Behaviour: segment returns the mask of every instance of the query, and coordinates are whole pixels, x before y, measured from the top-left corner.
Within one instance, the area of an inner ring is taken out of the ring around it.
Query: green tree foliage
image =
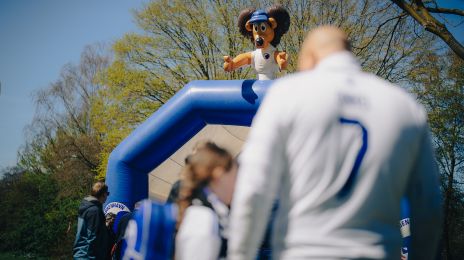
[[[434,40],[406,19],[406,15],[391,3],[383,1],[364,0],[360,1],[317,1],[284,1],[284,5],[290,10],[292,24],[289,31],[289,37],[283,37],[283,48],[289,52],[291,60],[295,61],[300,46],[307,32],[315,27],[326,24],[339,26],[346,31],[352,44],[352,50],[359,59],[364,70],[371,72],[392,82],[400,82],[405,79],[411,60],[422,52],[424,44]],[[294,71],[296,63],[290,64],[290,71]]]
[[[414,69],[410,74],[411,81],[414,85],[413,90],[417,95],[419,100],[425,105],[428,111],[429,120],[434,142],[441,175],[441,183],[444,196],[444,211],[445,217],[443,239],[443,259],[464,259],[464,191],[462,186],[464,179],[464,61],[452,52],[442,55],[428,51],[414,62]]]
[[[199,1],[163,0],[153,0],[135,14],[135,19],[143,33],[128,33],[113,45],[115,60],[99,80],[105,87],[100,91],[92,109],[92,121],[99,134],[103,148],[102,159],[98,172],[103,177],[106,172],[106,165],[109,154],[118,143],[181,88],[192,80],[242,79],[256,77],[248,67],[230,73],[225,73],[222,67],[224,55],[236,56],[241,53],[253,50],[253,44],[239,34],[237,20],[240,11],[248,7],[253,7],[265,9],[274,4],[274,1],[244,1],[204,0]],[[393,3],[381,1],[340,1],[304,0],[279,2],[287,8],[291,16],[291,24],[289,32],[283,36],[279,49],[286,50],[290,57],[289,72],[294,72],[299,47],[310,29],[322,24],[332,24],[340,26],[347,31],[353,45],[353,50],[360,60],[365,70],[373,72],[389,80],[397,82],[405,79],[410,62],[423,50],[424,43],[432,40],[405,19],[405,15]]]
[[[52,83],[46,88],[35,93],[36,111],[33,121],[27,128],[27,142],[19,152],[19,165],[25,174],[8,175],[1,182],[9,188],[2,192],[2,206],[7,209],[0,217],[4,222],[0,222],[2,229],[1,240],[3,248],[12,251],[22,251],[67,258],[71,257],[72,247],[75,236],[78,206],[82,198],[88,193],[96,175],[96,168],[100,160],[101,146],[96,132],[90,121],[90,115],[93,98],[101,86],[94,81],[98,73],[108,66],[109,58],[102,46],[89,46],[83,51],[79,65],[69,64],[64,66],[58,80]]]
[[[81,60],[78,65],[68,64],[64,66],[58,80],[50,84],[48,88],[39,91],[35,94],[36,112],[33,121],[27,128],[27,137],[28,141],[19,152],[19,165],[30,172],[52,173],[62,187],[62,195],[74,194],[83,192],[81,185],[74,184],[83,184],[88,187],[90,181],[95,174],[95,170],[100,161],[99,156],[101,149],[98,134],[91,123],[91,109],[94,96],[101,87],[95,80],[96,76],[109,64],[109,57],[103,54],[104,50],[102,46],[87,46],[81,56]],[[69,189],[74,186],[77,190]]]
[[[56,241],[57,229],[53,228],[58,222],[52,222],[55,220],[45,217],[53,211],[54,201],[58,191],[56,183],[50,175],[25,173],[22,171],[13,171],[6,169],[6,175],[0,183],[1,194],[0,201],[0,207],[3,209],[0,212],[0,226],[2,231],[0,234],[0,247],[1,251],[12,251],[33,253],[40,254],[49,254],[50,247],[48,242]]]

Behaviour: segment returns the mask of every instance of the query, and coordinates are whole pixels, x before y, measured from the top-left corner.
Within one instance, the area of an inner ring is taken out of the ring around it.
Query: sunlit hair
[[[108,192],[108,187],[104,182],[100,181],[94,183],[91,190],[91,196],[93,196],[97,198],[101,198],[102,196]]]
[[[233,166],[234,160],[231,154],[226,150],[218,146],[212,142],[205,142],[199,144],[195,147],[194,152],[185,159],[185,166],[181,175],[182,180],[180,188],[178,203],[179,209],[179,216],[178,227],[183,219],[186,209],[191,205],[193,200],[201,193],[203,188],[207,186],[211,180],[213,171],[217,167],[222,167],[227,173]]]

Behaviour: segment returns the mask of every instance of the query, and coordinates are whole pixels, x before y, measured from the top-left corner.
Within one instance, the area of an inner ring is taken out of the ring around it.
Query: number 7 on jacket
[[[342,188],[337,195],[338,198],[344,198],[351,190],[353,186],[354,181],[357,175],[363,159],[367,150],[368,146],[368,133],[366,128],[357,120],[341,117],[338,121],[342,124],[356,125],[359,126],[362,132],[362,144],[360,149],[357,155],[349,176],[347,180]]]

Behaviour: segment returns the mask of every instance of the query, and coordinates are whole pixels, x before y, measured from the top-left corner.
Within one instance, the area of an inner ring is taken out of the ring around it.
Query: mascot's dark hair
[[[283,6],[279,5],[274,5],[266,11],[269,17],[271,17],[275,19],[277,23],[277,27],[274,29],[275,33],[274,38],[271,43],[275,48],[279,44],[282,36],[288,31],[290,24],[290,16],[287,10]],[[246,9],[242,10],[238,18],[238,23],[239,31],[244,37],[249,38],[252,42],[254,41],[252,32],[246,30],[245,26],[246,22],[250,20],[251,16],[257,9],[251,8]]]

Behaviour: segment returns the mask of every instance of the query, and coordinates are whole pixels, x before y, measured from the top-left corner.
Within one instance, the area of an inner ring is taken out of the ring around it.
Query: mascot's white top
[[[278,70],[278,65],[275,60],[274,55],[276,49],[271,44],[265,49],[257,49],[252,52],[251,65],[256,72],[259,80],[272,80],[276,78],[276,74]]]

